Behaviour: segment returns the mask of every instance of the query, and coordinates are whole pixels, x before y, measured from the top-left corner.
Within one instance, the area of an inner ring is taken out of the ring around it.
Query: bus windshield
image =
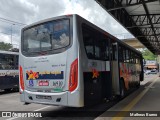
[[[69,32],[69,19],[61,19],[63,20],[58,20],[46,22],[32,27],[28,28],[23,31],[23,39],[22,43],[23,48],[23,52],[31,53],[32,52],[50,51],[51,51],[63,48],[69,45],[70,43],[69,37],[70,39]]]

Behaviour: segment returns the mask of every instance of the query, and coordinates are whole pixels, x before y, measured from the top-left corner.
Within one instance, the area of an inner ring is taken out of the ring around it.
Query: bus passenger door
[[[119,68],[118,53],[118,45],[115,41],[114,43],[111,43],[111,50],[110,51],[111,55],[110,53],[111,65],[111,69],[112,83],[112,90],[114,91],[112,91],[114,95],[119,95],[120,94],[119,90],[120,92],[119,87]]]

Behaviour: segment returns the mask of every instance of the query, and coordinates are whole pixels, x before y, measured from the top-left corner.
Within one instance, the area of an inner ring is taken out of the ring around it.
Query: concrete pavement
[[[146,80],[141,83],[141,87],[136,91],[121,101],[116,104],[116,105],[109,109],[101,115],[95,119],[98,120],[159,120],[160,118],[160,117],[156,117],[157,116],[155,115],[160,116],[160,78],[159,79],[158,75],[148,75],[150,76],[145,76],[146,78],[144,79]],[[153,77],[151,80],[150,77]],[[111,112],[112,114],[109,113]],[[152,116],[153,116],[155,117],[151,117]]]

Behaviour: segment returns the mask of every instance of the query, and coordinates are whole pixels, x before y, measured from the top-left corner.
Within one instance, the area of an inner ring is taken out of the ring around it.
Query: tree
[[[142,54],[145,60],[155,60],[157,57],[157,55],[155,55],[147,49],[144,49],[142,52]]]
[[[12,44],[8,43],[0,42],[0,50],[6,50],[7,51],[13,48]]]

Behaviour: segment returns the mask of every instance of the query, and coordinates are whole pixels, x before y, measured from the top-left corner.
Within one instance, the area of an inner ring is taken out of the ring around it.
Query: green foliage
[[[0,42],[0,50],[7,50],[5,51],[12,49],[14,47],[9,43]]]
[[[147,49],[144,49],[142,52],[143,56],[145,60],[155,60],[157,57],[157,55],[155,55]]]

